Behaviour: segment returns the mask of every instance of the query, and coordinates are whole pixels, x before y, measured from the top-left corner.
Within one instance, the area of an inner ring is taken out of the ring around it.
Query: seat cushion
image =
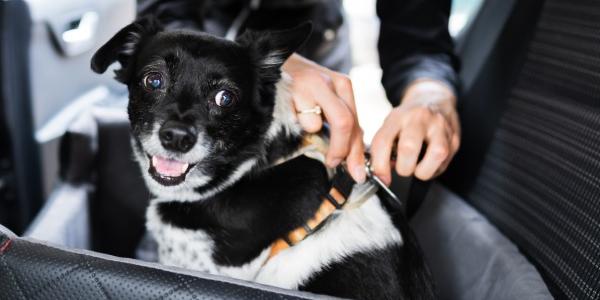
[[[4,227],[0,225],[0,299],[335,299],[331,297],[298,291],[287,290],[208,274],[129,259],[120,258],[89,251],[67,249],[49,245],[29,238],[18,238]]]
[[[462,126],[465,130],[461,160],[454,160],[453,172],[447,175],[453,181],[462,183],[449,185],[462,196],[513,241],[539,270],[554,297],[564,299],[598,299],[600,295],[600,145],[600,39],[600,1],[586,0],[545,0],[539,10],[539,18],[531,19],[531,24],[520,26],[512,39],[504,39],[497,47],[511,57],[521,54],[513,48],[523,40],[527,42],[521,65],[491,57],[487,61],[499,65],[515,66],[514,73],[500,68],[479,73],[479,78],[487,79],[487,84],[475,83],[469,92],[467,102],[462,102]],[[505,90],[489,89],[497,84],[497,77],[512,76]],[[516,6],[513,14],[521,14],[520,9]],[[522,34],[533,29],[531,37]],[[538,1],[516,1],[520,3],[529,3]]]
[[[520,253],[517,247],[479,213],[462,199],[438,184],[433,184],[421,208],[411,221],[413,228],[422,247],[437,284],[440,299],[553,299],[537,269]]]

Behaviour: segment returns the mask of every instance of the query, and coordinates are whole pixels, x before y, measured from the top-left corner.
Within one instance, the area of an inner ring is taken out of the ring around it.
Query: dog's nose
[[[187,152],[193,147],[196,142],[197,138],[195,131],[191,127],[186,125],[179,122],[172,121],[168,121],[160,128],[159,133],[159,138],[163,147],[169,150],[180,152]]]

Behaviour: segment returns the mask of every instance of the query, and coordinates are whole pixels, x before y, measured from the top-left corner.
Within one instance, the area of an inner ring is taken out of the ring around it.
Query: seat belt
[[[456,39],[456,51],[459,57],[463,59],[460,73],[462,90],[470,90],[490,54],[493,50],[504,28],[507,21],[511,15],[516,4],[516,0],[485,0],[475,18],[470,24],[468,30]]]

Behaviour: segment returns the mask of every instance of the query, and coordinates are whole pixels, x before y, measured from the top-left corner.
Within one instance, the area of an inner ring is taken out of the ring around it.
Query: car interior
[[[589,0],[482,0],[455,39],[456,51],[461,60],[459,110],[462,130],[461,148],[446,172],[436,180],[426,182],[411,178],[396,178],[391,188],[407,203],[409,219],[432,272],[440,299],[600,299],[600,150],[600,75],[600,2]],[[5,0],[0,4],[0,299],[111,299],[137,298],[215,299],[318,299],[326,296],[277,288],[158,264],[144,226],[144,213],[150,196],[130,151],[126,88],[112,80],[110,72],[100,76],[89,70],[89,59],[96,49],[136,16],[137,2],[128,0],[84,1]]]

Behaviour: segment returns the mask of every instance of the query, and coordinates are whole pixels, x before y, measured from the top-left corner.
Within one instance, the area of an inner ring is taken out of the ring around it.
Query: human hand
[[[356,182],[363,182],[366,177],[364,151],[364,145],[362,139],[363,133],[358,123],[351,81],[346,75],[330,70],[300,56],[294,53],[283,65],[283,70],[292,77],[291,93],[299,122],[305,131],[313,133],[321,130],[324,121],[328,121],[330,128],[330,146],[325,160],[329,167],[335,167],[345,159],[349,171]],[[316,106],[320,107],[325,119],[318,113],[300,113],[303,111],[312,109]]]
[[[456,98],[452,90],[444,84],[435,80],[423,79],[414,82],[407,88],[400,105],[391,111],[374,137],[370,147],[372,171],[388,185],[391,181],[391,168],[395,167],[396,172],[402,176],[414,176],[422,180],[429,180],[441,174],[447,167],[460,145],[460,126],[457,112],[455,108]],[[417,161],[424,143],[427,148],[422,161]],[[392,156],[393,146],[397,146],[395,166],[392,166]]]

